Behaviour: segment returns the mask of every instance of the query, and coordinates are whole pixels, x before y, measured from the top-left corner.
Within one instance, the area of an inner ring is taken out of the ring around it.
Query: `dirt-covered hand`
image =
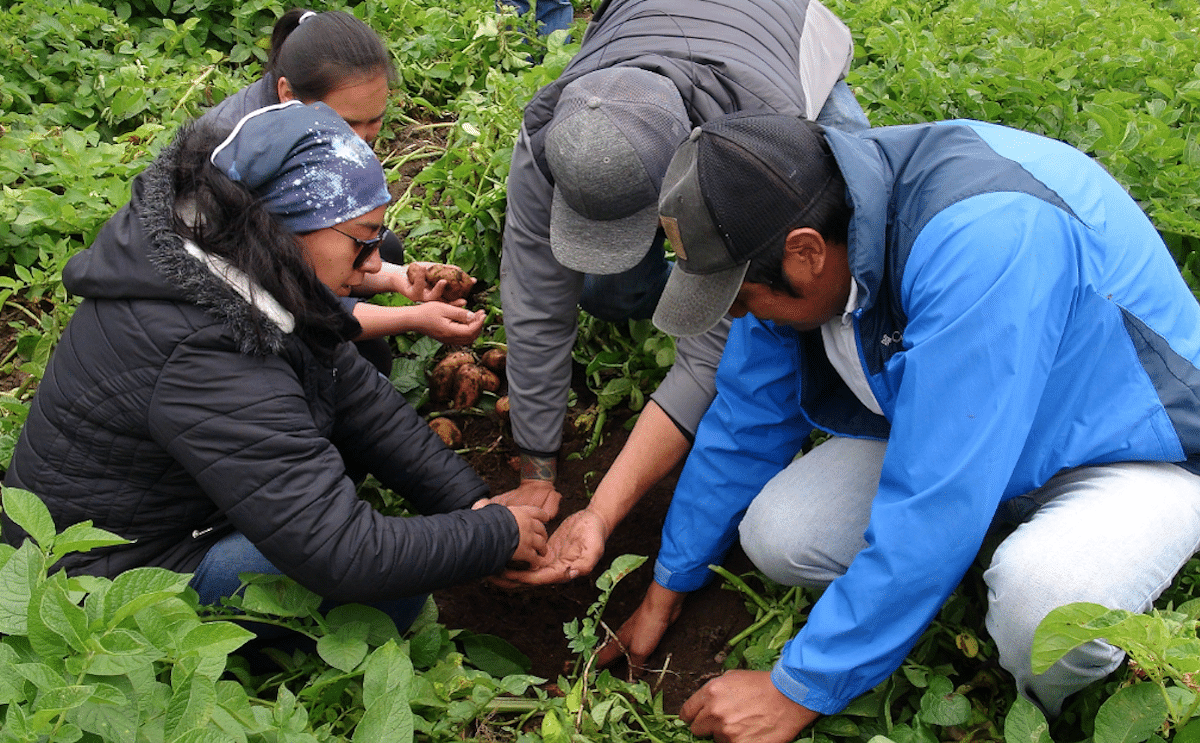
[[[597,665],[603,667],[623,656],[627,657],[631,673],[636,674],[644,668],[646,659],[656,648],[668,628],[679,617],[686,594],[667,589],[656,583],[651,583],[642,602],[632,615],[622,625],[616,634],[616,638],[609,639],[600,649],[597,656]]]
[[[543,566],[531,569],[506,571],[501,577],[510,584],[539,585],[562,583],[591,573],[603,554],[609,530],[602,517],[586,508],[568,516],[550,536]]]
[[[522,480],[517,488],[489,499],[489,502],[500,503],[504,505],[526,505],[544,509],[549,515],[547,520],[553,519],[557,514],[562,495],[555,489],[553,482],[542,480]]]
[[[428,336],[444,344],[454,346],[468,345],[474,341],[482,331],[486,315],[483,310],[471,311],[464,308],[440,302],[427,302],[412,308],[418,319],[416,331]]]
[[[680,711],[680,719],[690,724],[691,733],[699,737],[711,736],[719,743],[787,743],[795,739],[800,732],[818,717],[817,713],[798,704],[780,692],[771,681],[769,671],[734,670],[708,682],[685,702]]]

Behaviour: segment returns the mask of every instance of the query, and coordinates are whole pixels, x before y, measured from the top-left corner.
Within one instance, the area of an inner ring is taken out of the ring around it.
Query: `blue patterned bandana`
[[[302,233],[333,226],[362,215],[390,201],[383,170],[369,145],[354,133],[338,114],[321,102],[305,105],[297,100],[256,110],[239,121],[231,134],[211,155],[211,162],[231,179],[245,184],[262,202],[265,208],[293,233]]]

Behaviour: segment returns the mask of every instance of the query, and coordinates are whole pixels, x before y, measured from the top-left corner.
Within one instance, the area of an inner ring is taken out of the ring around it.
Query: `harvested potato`
[[[481,390],[494,393],[498,391],[500,387],[500,378],[490,370],[480,366],[480,384]]]
[[[430,427],[449,448],[456,449],[461,448],[463,439],[461,431],[453,421],[447,418],[439,417],[428,422]]]
[[[429,374],[430,391],[432,399],[439,400],[450,400],[454,393],[455,374],[461,366],[475,363],[475,357],[470,351],[456,351],[449,354],[440,361]]]
[[[506,350],[498,348],[494,348],[487,351],[481,356],[480,363],[498,376],[503,376],[506,368]]]
[[[503,396],[496,401],[495,410],[498,416],[502,421],[507,422],[510,416],[510,406],[508,396]]]
[[[408,266],[407,272],[409,283],[416,288],[426,291],[433,289],[439,281],[446,280],[446,285],[441,296],[442,301],[453,302],[468,296],[474,283],[469,275],[459,267],[446,264],[439,264],[423,266],[413,263]]]
[[[474,406],[478,400],[482,389],[482,375],[488,371],[474,364],[466,364],[459,367],[455,373],[452,406],[457,409],[464,409]]]

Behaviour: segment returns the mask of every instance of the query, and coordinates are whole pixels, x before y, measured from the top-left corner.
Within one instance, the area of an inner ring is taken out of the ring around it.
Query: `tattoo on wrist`
[[[520,476],[522,480],[536,480],[554,482],[556,478],[557,462],[555,458],[545,458],[522,454],[520,460]]]

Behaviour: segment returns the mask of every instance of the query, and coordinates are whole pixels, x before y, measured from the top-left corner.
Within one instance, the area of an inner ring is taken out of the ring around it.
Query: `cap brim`
[[[748,261],[726,270],[709,274],[695,274],[686,272],[676,265],[670,275],[653,316],[654,325],[671,336],[682,337],[699,335],[711,329],[723,318],[737,297],[749,266]]]
[[[590,220],[572,210],[556,187],[551,208],[550,231],[551,249],[557,261],[567,268],[589,274],[617,274],[633,268],[647,255],[658,229],[658,204],[654,203],[630,216],[615,220]]]

